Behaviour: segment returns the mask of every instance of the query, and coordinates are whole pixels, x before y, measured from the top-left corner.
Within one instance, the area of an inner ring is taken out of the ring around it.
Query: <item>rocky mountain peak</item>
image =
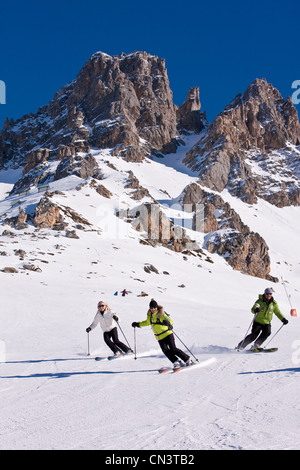
[[[151,153],[176,151],[177,121],[177,108],[174,104],[164,59],[138,50],[130,54],[111,56],[102,52],[95,53],[82,68],[74,80],[60,89],[49,103],[41,108],[34,114],[27,115],[15,122],[7,120],[0,134],[0,167],[15,166],[24,168],[23,179],[16,185],[15,190],[43,182],[46,177],[46,167],[49,162],[73,158],[79,159],[82,153],[88,154],[92,148],[110,148],[113,155],[120,156],[129,161],[140,161]],[[193,115],[193,122],[199,120],[194,115],[197,111],[193,105],[186,113],[185,122],[189,124],[189,115]],[[55,174],[51,177],[55,179],[60,176]]]
[[[239,139],[244,148],[248,149],[253,147],[257,147],[264,151],[271,149],[276,149],[283,148],[288,141],[296,145],[300,145],[300,127],[297,110],[293,105],[290,97],[285,101],[277,89],[270,84],[264,79],[256,79],[252,82],[243,95],[239,95],[226,107],[220,115],[226,125],[228,118],[232,119],[234,124],[238,124],[238,129],[243,132]]]
[[[93,130],[90,140],[91,145],[101,148],[105,146],[111,148],[118,146],[117,152],[121,151],[122,155],[126,158],[139,160],[153,148],[160,150],[176,136],[176,114],[164,60],[143,52],[137,51],[131,54],[116,56],[111,56],[101,53],[96,53],[92,57],[78,74],[74,91],[83,113]],[[144,148],[141,144],[141,139],[146,142]]]
[[[300,143],[300,126],[297,111],[289,97],[285,102],[278,90],[264,79],[256,79],[247,89],[244,94],[240,94],[220,113],[187,156],[184,163],[199,173],[200,183],[214,190],[221,191],[226,188],[234,195],[242,198],[245,202],[254,203],[258,195],[278,205],[300,204],[299,183],[297,175],[299,168],[299,163],[295,157],[298,153],[297,147]],[[272,191],[265,191],[266,178],[262,177],[263,172],[272,179]],[[274,173],[274,154],[280,150],[281,164],[277,158],[277,176]],[[285,176],[284,181],[278,174],[283,172],[289,171],[289,177]],[[254,166],[261,167],[261,172],[255,173]],[[274,190],[273,183],[278,187]]]

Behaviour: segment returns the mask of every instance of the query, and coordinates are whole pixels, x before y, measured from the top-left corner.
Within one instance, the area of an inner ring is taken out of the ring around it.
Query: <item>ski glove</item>
[[[163,320],[162,324],[166,326],[171,330],[173,329],[173,327],[170,322],[166,319],[164,320]]]
[[[132,327],[136,328],[137,327],[141,328],[140,327],[138,322],[133,322],[132,325]]]
[[[89,326],[86,330],[87,334],[88,333],[92,330],[91,329]]]
[[[113,319],[117,322],[119,321],[119,317],[118,319],[117,315],[113,315]]]
[[[285,318],[283,318],[282,321],[283,324],[286,325],[288,324],[288,320]]]

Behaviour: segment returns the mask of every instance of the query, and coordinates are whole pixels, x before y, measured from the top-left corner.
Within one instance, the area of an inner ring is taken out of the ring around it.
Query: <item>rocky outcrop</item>
[[[27,222],[28,216],[25,212],[23,208],[20,205],[19,207],[19,213],[16,221],[15,226],[17,229],[22,229],[27,227]]]
[[[60,213],[59,207],[54,203],[47,197],[43,197],[40,201],[35,210],[33,221],[34,226],[38,228],[54,228],[56,224],[61,224],[64,220],[62,215]]]
[[[184,206],[191,205],[191,209],[194,213],[194,219],[193,230],[202,230],[207,234],[205,237],[204,247],[211,253],[217,253],[225,258],[229,265],[238,270],[250,275],[272,280],[276,280],[270,274],[270,258],[268,252],[268,247],[266,243],[260,235],[251,231],[242,221],[239,215],[217,194],[203,190],[197,183],[191,183],[184,191],[180,200]],[[197,225],[197,206],[199,210],[199,205],[203,205],[204,221],[200,228]]]
[[[112,193],[103,185],[101,184],[95,187],[96,191],[99,195],[104,197],[108,199],[110,199],[112,197]]]
[[[81,108],[93,130],[90,140],[92,146],[103,148],[114,148],[115,152],[130,160],[140,160],[153,148],[160,150],[176,136],[176,112],[170,87],[164,60],[143,52],[135,52],[127,55],[111,56],[101,53],[94,54],[78,75],[74,92],[81,104]]]
[[[3,225],[7,224],[7,225],[15,227],[17,230],[21,230],[27,228],[28,224],[28,219],[30,219],[26,213],[25,212],[22,206],[19,206],[19,212],[17,216],[9,217],[3,217],[2,222],[3,220]],[[4,231],[2,235],[8,235],[13,236],[13,233],[4,233]]]
[[[189,90],[188,95],[186,100],[177,110],[177,127],[180,133],[185,133],[185,131],[189,131],[199,133],[207,126],[206,116],[205,112],[201,112],[201,107],[199,91],[199,87],[194,87]]]
[[[133,190],[131,194],[130,195],[131,198],[135,200],[140,200],[144,198],[145,197],[149,198],[150,200],[154,200],[153,199],[148,190],[140,185],[138,178],[132,173],[131,169],[128,173],[129,176],[127,181],[125,185],[125,189],[131,189]]]
[[[211,253],[217,253],[225,258],[229,265],[234,269],[253,276],[278,282],[279,281],[270,275],[270,260],[268,252],[268,247],[265,242],[259,234],[248,231],[248,233],[242,233],[235,231],[231,231],[227,232],[216,232],[206,239],[206,248]]]
[[[196,250],[200,248],[195,241],[188,237],[185,230],[181,227],[174,224],[163,212],[159,205],[148,203],[143,203],[132,211],[130,210],[118,214],[119,217],[128,219],[126,220],[131,223],[134,229],[143,233],[143,239],[148,244],[152,246],[159,244],[177,252],[181,252],[187,249],[190,250]]]
[[[272,193],[284,191],[282,195],[269,201],[281,205],[299,203],[299,180],[289,164],[292,153],[288,146],[300,146],[300,126],[297,111],[290,98],[285,101],[277,90],[264,79],[256,79],[248,88],[243,95],[238,95],[212,123],[196,145],[187,155],[184,162],[191,168],[199,173],[200,183],[208,188],[221,192],[225,187],[234,195],[251,204],[256,202],[258,196],[266,198]],[[286,149],[282,157],[285,161],[283,165],[284,171],[289,173],[290,181],[286,178],[278,178],[272,170],[273,157],[279,149]],[[260,171],[254,171],[261,165],[265,164],[268,159],[270,164],[265,169],[272,181],[269,185],[271,189],[266,194],[265,183]]]
[[[79,155],[71,156],[63,158],[60,162],[56,170],[54,179],[58,180],[72,174],[84,179],[90,177],[96,178],[101,175],[96,160],[92,155],[88,154],[89,155],[83,157]]]

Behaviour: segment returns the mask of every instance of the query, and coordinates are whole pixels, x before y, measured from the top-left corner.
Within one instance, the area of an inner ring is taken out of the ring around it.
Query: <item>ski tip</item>
[[[112,360],[117,359],[128,356],[131,356],[123,353],[121,353],[117,355],[112,355],[107,357],[108,360]]]
[[[267,353],[274,352],[278,351],[278,348],[262,348],[258,347],[260,348],[252,348],[249,350],[250,352],[259,353],[263,352]]]
[[[160,369],[157,371],[161,374],[163,374],[168,372],[173,369],[166,367],[165,367]]]
[[[168,373],[166,372],[176,373],[180,371],[189,369],[194,368],[207,366],[211,364],[216,361],[216,358],[213,357],[209,359],[204,361],[191,362],[191,364],[189,365],[183,365],[179,367],[173,368],[169,367],[162,368],[157,371],[160,373]]]
[[[278,348],[276,347],[272,348],[267,348],[262,351],[266,352],[274,352],[278,351]]]

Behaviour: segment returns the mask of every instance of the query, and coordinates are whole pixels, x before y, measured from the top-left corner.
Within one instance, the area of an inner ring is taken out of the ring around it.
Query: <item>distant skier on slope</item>
[[[181,365],[178,359],[181,359],[187,366],[191,364],[190,357],[176,346],[173,331],[172,333],[173,326],[173,322],[169,316],[165,312],[163,307],[158,305],[156,301],[153,298],[150,302],[146,320],[141,322],[133,322],[131,327],[142,327],[151,325],[152,330],[163,352],[166,356],[173,364],[174,368],[182,366]]]
[[[116,357],[121,355],[123,353],[127,354],[132,352],[132,350],[119,340],[118,336],[117,323],[119,319],[115,313],[111,311],[107,303],[100,301],[98,304],[98,309],[95,317],[93,322],[86,330],[87,333],[94,329],[99,323],[103,331],[103,337],[105,342],[108,346],[113,352]]]
[[[253,321],[252,330],[250,334],[248,335],[238,344],[237,349],[243,349],[249,344],[254,341],[255,341],[253,349],[259,348],[266,339],[270,336],[271,332],[271,324],[273,313],[286,325],[288,321],[283,315],[280,310],[277,303],[273,297],[272,292],[274,291],[270,288],[266,288],[263,295],[259,295],[258,299],[255,303],[251,310],[255,316]]]

